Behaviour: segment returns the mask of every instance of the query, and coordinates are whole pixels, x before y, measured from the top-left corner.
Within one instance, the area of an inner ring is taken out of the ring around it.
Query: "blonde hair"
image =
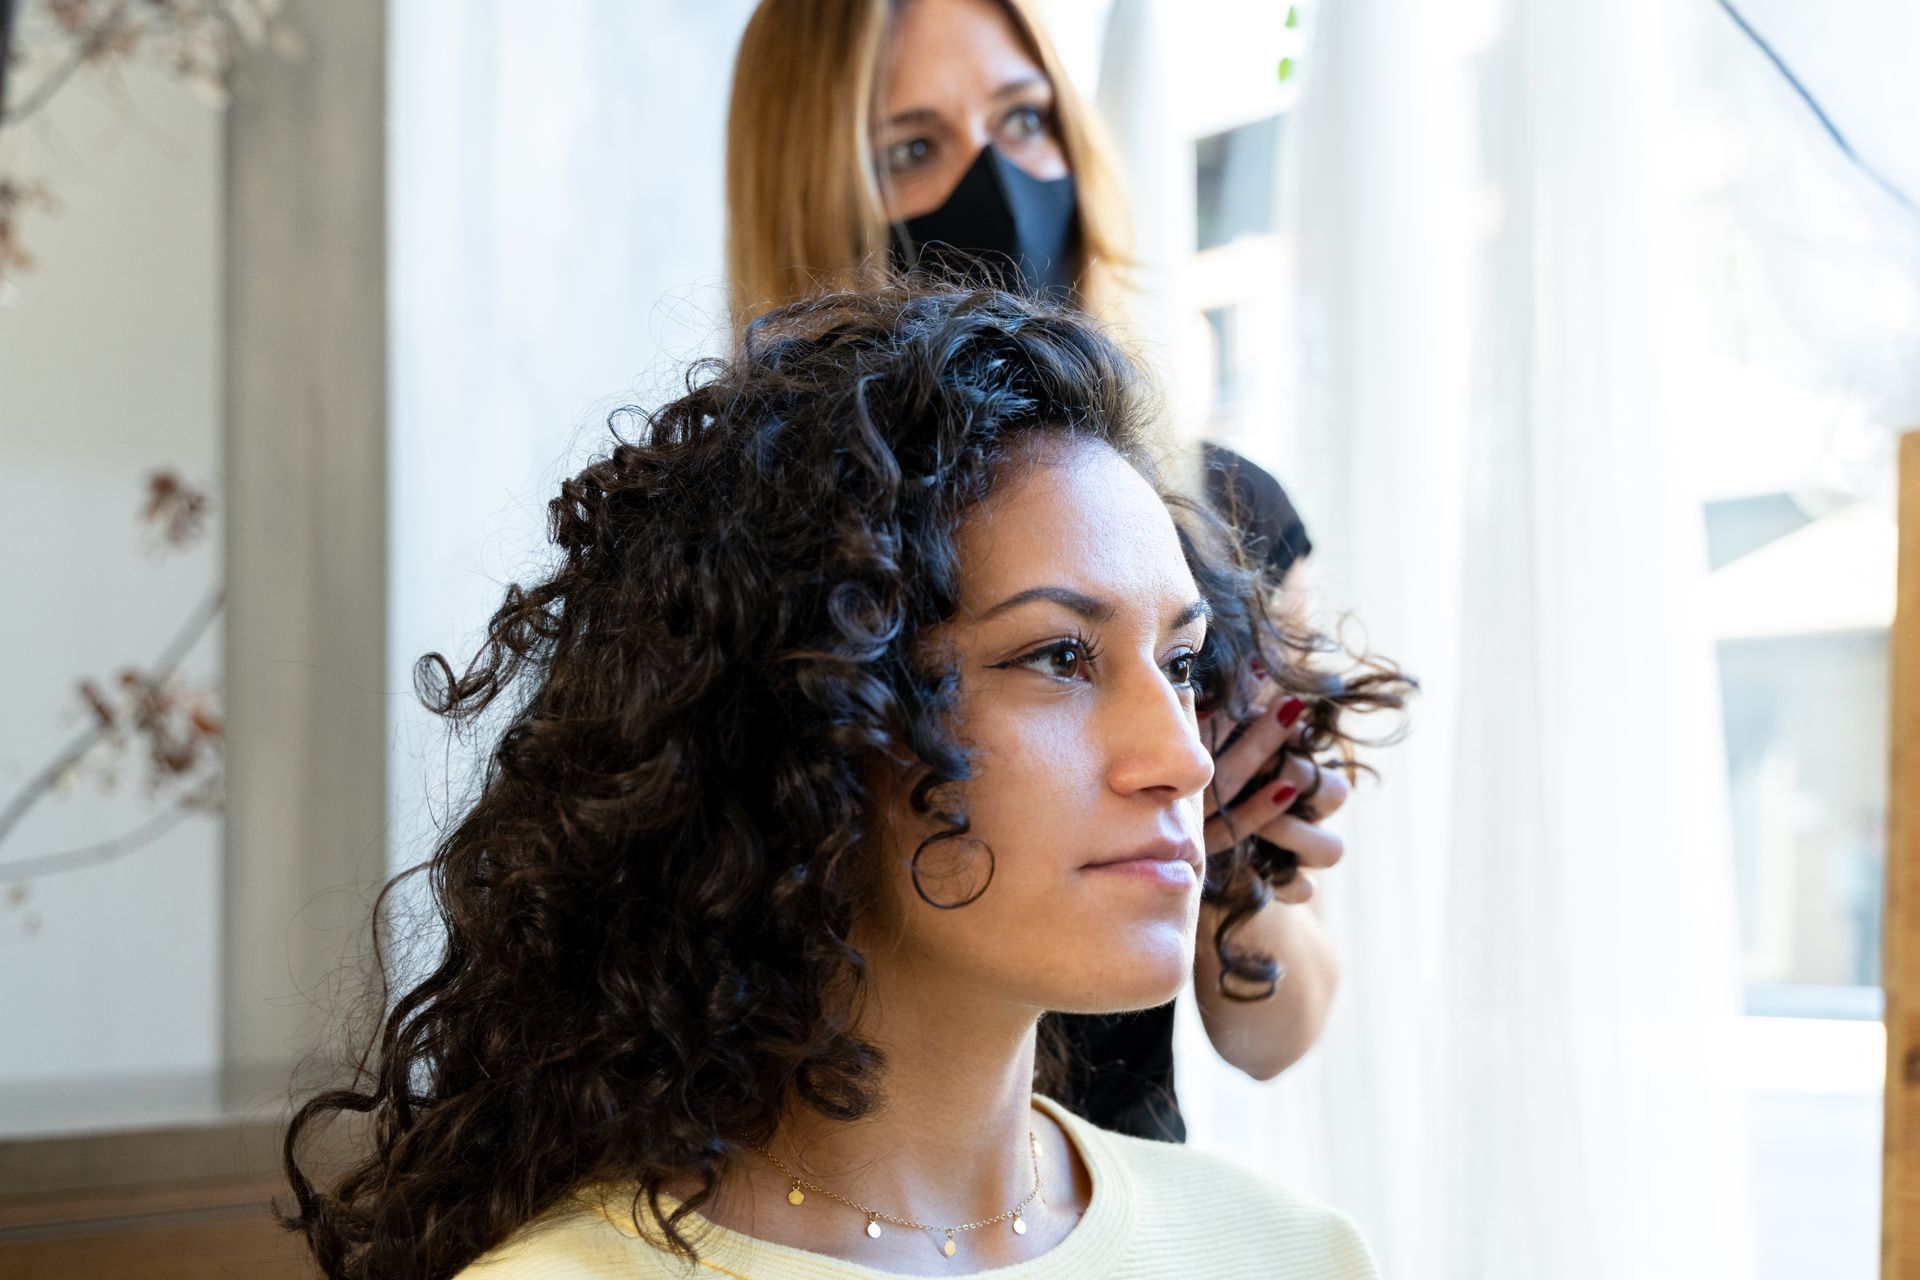
[[[890,19],[901,0],[762,0],[749,22],[737,53],[729,108],[726,163],[727,253],[734,332],[758,314],[826,286],[857,287],[879,283],[888,275],[888,226],[874,162],[871,130]],[[1079,306],[1098,316],[1110,317],[1127,295],[1124,277],[1129,236],[1124,198],[1108,142],[1095,116],[1075,90],[1026,0],[998,0],[1052,85],[1058,137],[1076,184],[1081,260],[1076,275]]]

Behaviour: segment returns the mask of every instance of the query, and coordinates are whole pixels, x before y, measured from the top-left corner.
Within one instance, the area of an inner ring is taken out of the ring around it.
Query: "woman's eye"
[[[1194,653],[1186,653],[1177,656],[1167,663],[1167,669],[1174,685],[1181,688],[1194,688],[1199,675],[1199,656]]]
[[[928,138],[916,137],[897,142],[887,147],[883,153],[883,165],[889,173],[899,173],[916,168],[925,163],[931,154],[932,147]]]
[[[1082,642],[1066,641],[1043,648],[1015,661],[1012,665],[1032,669],[1058,679],[1071,680],[1081,677],[1093,656]]]
[[[1027,141],[1046,132],[1049,124],[1047,113],[1034,105],[1020,105],[1010,110],[1003,121],[1003,131],[1011,141]]]

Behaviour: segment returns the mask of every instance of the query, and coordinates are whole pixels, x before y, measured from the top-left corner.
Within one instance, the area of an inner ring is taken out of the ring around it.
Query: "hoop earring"
[[[970,841],[985,850],[988,861],[988,871],[985,879],[973,893],[958,902],[946,903],[935,901],[927,892],[921,880],[920,861],[923,854],[934,844],[954,837],[944,833],[929,837],[918,846],[910,862],[910,876],[917,895],[928,905],[938,910],[956,910],[970,905],[983,896],[992,881],[997,865],[997,861],[990,847],[976,839]]]

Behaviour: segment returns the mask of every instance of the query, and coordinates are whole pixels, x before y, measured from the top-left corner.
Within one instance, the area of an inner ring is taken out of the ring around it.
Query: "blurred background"
[[[1413,731],[1340,818],[1349,858],[1322,881],[1346,976],[1321,1045],[1270,1085],[1235,1077],[1183,1021],[1179,1080],[1193,1137],[1351,1212],[1393,1276],[1865,1278],[1877,1274],[1884,1041],[1880,982],[1896,437],[1920,422],[1920,8],[1904,3],[1309,0],[1057,0],[1038,5],[1073,77],[1116,135],[1135,212],[1144,345],[1184,432],[1227,442],[1281,476],[1313,531],[1315,607],[1423,678]],[[730,68],[750,0],[14,0],[0,142],[0,946],[0,1271],[8,1275],[303,1275],[261,1214],[292,1071],[327,1038],[367,954],[367,908],[383,877],[422,858],[468,762],[410,698],[410,663],[429,648],[465,651],[502,587],[540,560],[545,497],[601,438],[608,409],[670,395],[682,365],[724,342],[722,139]]]

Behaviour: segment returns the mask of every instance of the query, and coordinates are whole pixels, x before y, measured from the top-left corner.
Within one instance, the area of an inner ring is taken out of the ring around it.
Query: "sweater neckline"
[[[1133,1195],[1123,1162],[1116,1157],[1098,1128],[1050,1098],[1035,1093],[1032,1102],[1058,1124],[1088,1170],[1091,1186],[1086,1210],[1064,1238],[1047,1252],[1025,1261],[979,1271],[955,1271],[953,1275],[1008,1280],[1104,1276],[1121,1257],[1135,1217]],[[702,1269],[752,1280],[921,1280],[915,1273],[880,1270],[849,1259],[771,1242],[718,1224],[694,1213],[688,1215],[686,1232],[699,1251]],[[609,1208],[595,1197],[588,1200],[602,1218],[641,1248],[658,1249],[639,1235],[632,1220],[623,1212]],[[663,1209],[676,1204],[663,1195]]]

